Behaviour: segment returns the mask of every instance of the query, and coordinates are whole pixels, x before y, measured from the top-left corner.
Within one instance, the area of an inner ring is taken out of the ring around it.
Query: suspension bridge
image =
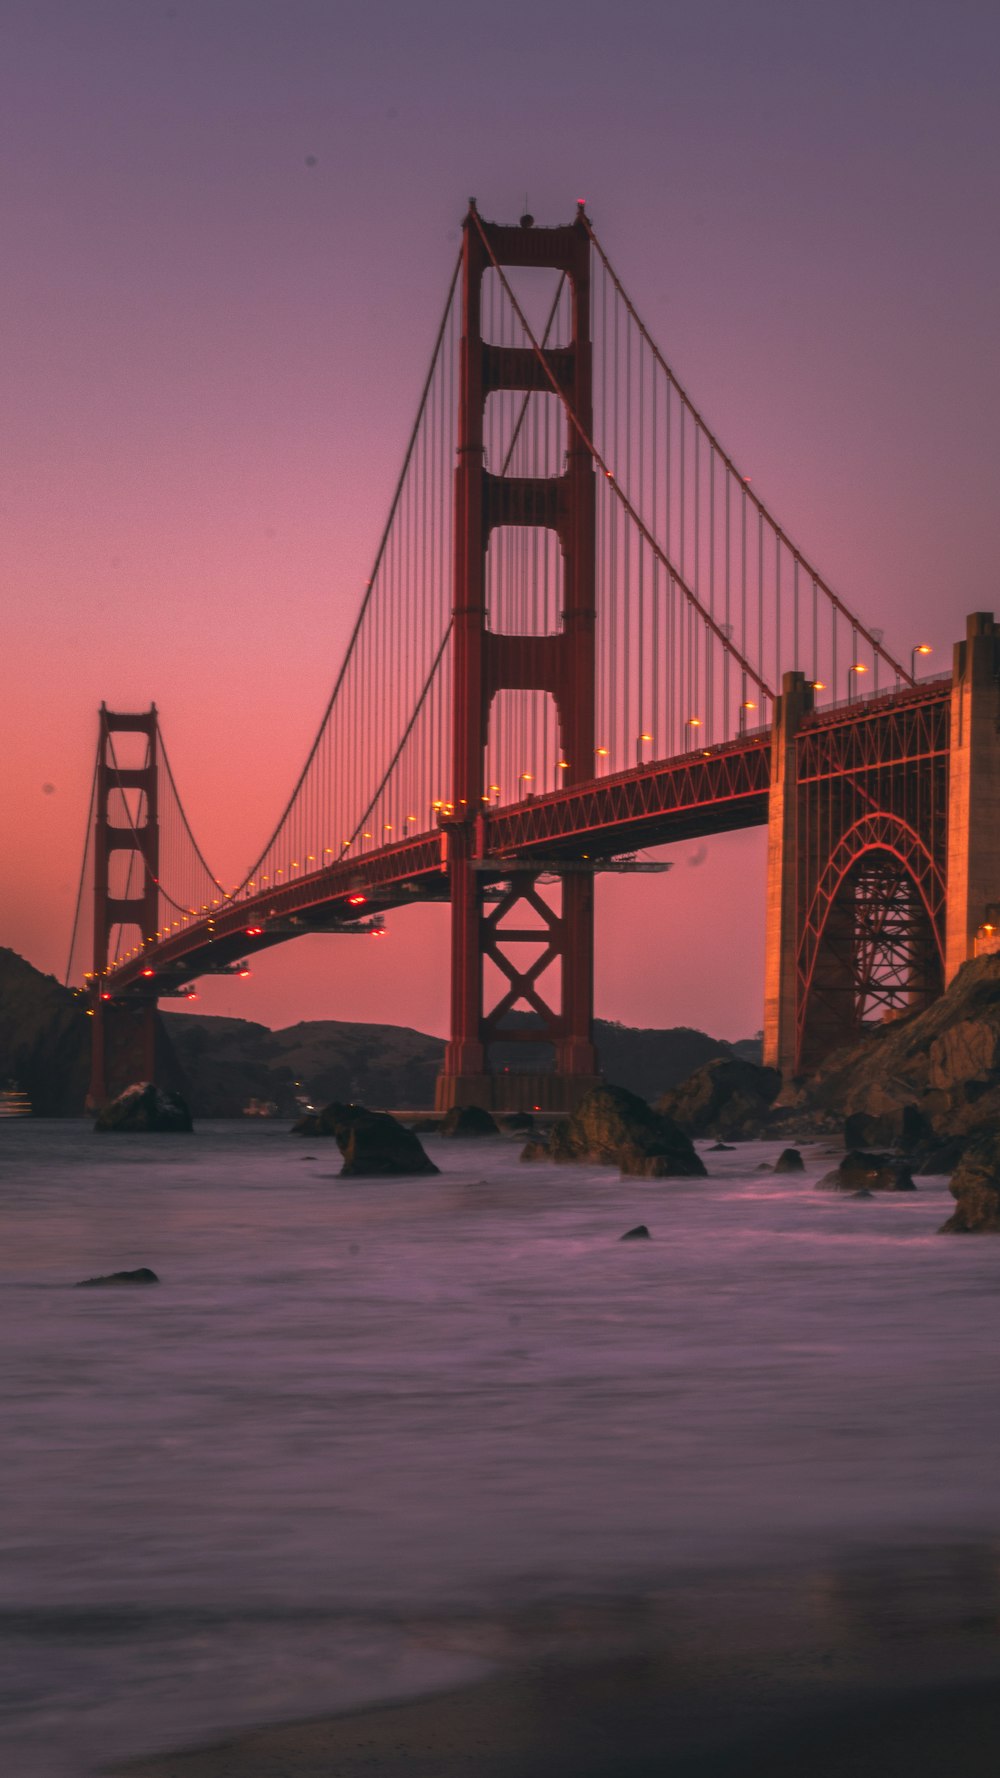
[[[237,883],[216,875],[192,832],[170,765],[157,712],[100,712],[98,750],[67,980],[80,983],[93,1017],[92,1101],[161,1070],[157,1004],[211,973],[239,973],[255,951],[310,933],[378,933],[385,911],[421,899],[450,904],[452,1012],[437,1105],[475,1102],[495,1110],[569,1107],[600,1075],[593,1039],[594,887],[600,871],[653,868],[635,854],[652,846],[752,825],[767,826],[765,1059],[791,1075],[876,1018],[927,1004],[993,931],[992,901],[1000,896],[1000,634],[990,613],[973,614],[950,673],[919,679],[920,644],[897,655],[832,586],[733,461],[674,373],[609,258],[583,205],[564,227],[490,224],[471,202],[405,456],[346,653],[300,776],[257,858]],[[496,1044],[529,1044],[523,1071],[491,1069]]]

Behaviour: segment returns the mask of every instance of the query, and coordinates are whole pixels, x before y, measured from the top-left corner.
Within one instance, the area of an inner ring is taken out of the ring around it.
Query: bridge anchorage
[[[916,647],[897,660],[792,542],[681,387],[622,285],[582,205],[567,226],[492,225],[471,205],[414,427],[348,650],[306,763],[264,848],[241,882],[222,882],[196,844],[174,781],[156,713],[101,713],[92,808],[67,980],[83,979],[94,1031],[91,1101],[100,1102],[137,1077],[169,1083],[170,1058],[155,1011],[158,998],[188,994],[202,974],[246,972],[255,951],[309,933],[381,936],[385,912],[421,899],[451,905],[451,1015],[437,1106],[568,1109],[600,1074],[593,1034],[594,891],[601,870],[651,868],[641,849],[757,824],[767,828],[765,1059],[791,1076],[874,1021],[926,1004],[978,948],[995,945],[1000,887],[1000,631],[989,613],[973,614],[948,674],[916,681]],[[93,894],[92,952],[83,971],[81,909],[88,884]]]

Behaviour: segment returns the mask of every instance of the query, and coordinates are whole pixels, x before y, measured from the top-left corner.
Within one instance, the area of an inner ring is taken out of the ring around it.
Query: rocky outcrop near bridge
[[[897,1157],[891,1154],[862,1151],[852,1151],[847,1153],[836,1168],[826,1173],[817,1183],[816,1189],[867,1195],[874,1192],[912,1191],[916,1189],[909,1168]]]
[[[1000,1233],[1000,1132],[995,1129],[988,1132],[982,1132],[971,1140],[950,1183],[950,1189],[956,1201],[955,1212],[942,1226],[940,1233]]]
[[[527,1161],[544,1160],[561,1163],[582,1162],[617,1166],[623,1174],[647,1178],[704,1176],[706,1170],[687,1135],[672,1120],[651,1108],[644,1100],[620,1087],[600,1086],[589,1091],[572,1116],[556,1120],[546,1138],[538,1137],[527,1143],[521,1158]]]
[[[497,1136],[501,1133],[498,1124],[489,1112],[477,1105],[451,1107],[440,1120],[439,1133],[444,1137],[463,1140]]]
[[[655,1102],[656,1111],[672,1120],[690,1137],[714,1137],[719,1140],[754,1137],[764,1133],[771,1123],[771,1109],[781,1088],[781,1075],[776,1071],[734,1056],[712,1059],[679,1085],[661,1095]]]
[[[1000,954],[967,962],[946,993],[925,1010],[880,1026],[855,1047],[832,1054],[812,1076],[783,1097],[782,1115],[787,1119],[835,1116],[845,1120],[848,1144],[895,1146],[919,1158],[948,1143],[953,1160],[956,1145],[966,1146],[972,1137],[1000,1129]]]
[[[90,1074],[90,1024],[82,998],[38,970],[13,951],[0,946],[0,1085],[10,1078],[25,1092],[36,1116],[82,1115]]]
[[[129,1087],[100,1110],[95,1121],[94,1129],[101,1132],[150,1133],[191,1133],[193,1126],[190,1110],[179,1093],[163,1091],[149,1082],[140,1082]]]
[[[334,1136],[343,1157],[342,1177],[381,1177],[437,1174],[439,1170],[430,1160],[416,1134],[387,1113],[373,1112],[360,1105],[334,1102],[317,1113],[307,1114],[296,1123],[293,1132],[311,1137]]]

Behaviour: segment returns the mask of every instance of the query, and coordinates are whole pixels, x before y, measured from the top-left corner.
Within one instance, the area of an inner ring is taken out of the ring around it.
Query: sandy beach
[[[569,1601],[493,1630],[498,1671],[467,1687],[314,1720],[266,1726],[209,1745],[132,1761],[109,1770],[141,1778],[465,1778],[743,1778],[985,1778],[1000,1769],[1000,1620],[996,1607],[996,1556],[991,1548],[969,1545],[927,1552],[897,1552],[834,1568],[813,1565],[784,1573],[703,1576],[654,1597],[609,1603]],[[468,1626],[469,1646],[489,1647],[488,1632]]]

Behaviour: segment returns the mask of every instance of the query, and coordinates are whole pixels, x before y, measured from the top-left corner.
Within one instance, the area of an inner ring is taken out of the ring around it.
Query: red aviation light
[[[147,967],[142,970],[142,976],[148,978],[154,976],[155,972],[152,967]]]
[[[249,968],[241,968],[237,973],[240,978],[245,978],[250,977],[252,973]]]
[[[246,936],[261,936],[263,932],[263,928],[259,926],[254,926],[246,929]]]
[[[364,904],[366,900],[366,896],[359,893],[348,897],[348,904],[352,906],[356,906]]]

